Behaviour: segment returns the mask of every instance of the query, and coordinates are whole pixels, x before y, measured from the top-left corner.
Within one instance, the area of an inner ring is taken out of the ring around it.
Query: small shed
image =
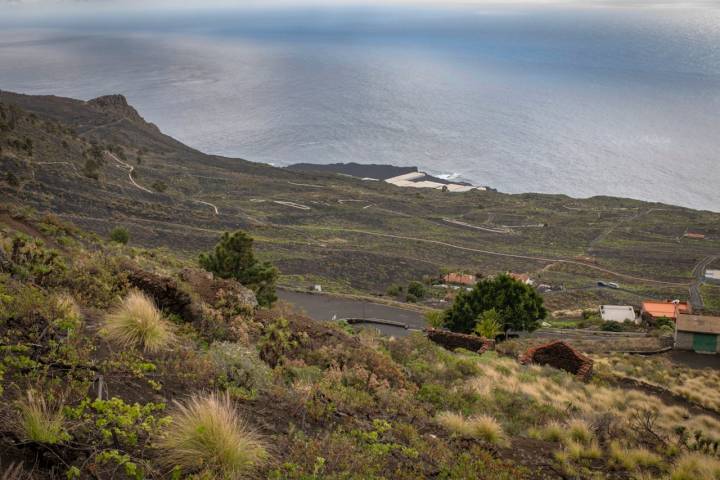
[[[688,350],[703,353],[715,354],[720,352],[720,342],[717,341],[720,334],[720,316],[684,314],[679,314],[676,323],[674,348],[680,350]]]
[[[633,306],[608,305],[602,305],[600,308],[601,317],[603,321],[611,321],[624,323],[625,322],[638,322]]]

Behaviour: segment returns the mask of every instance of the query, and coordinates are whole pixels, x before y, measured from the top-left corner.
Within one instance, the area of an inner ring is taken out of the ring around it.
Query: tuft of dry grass
[[[151,299],[140,291],[131,291],[123,301],[121,305],[106,316],[103,327],[103,334],[111,342],[126,348],[138,348],[150,353],[158,352],[170,346],[175,340],[172,324],[166,320]]]
[[[717,480],[720,476],[720,460],[709,456],[698,453],[687,453],[677,460],[671,472],[671,480]]]
[[[567,430],[570,439],[571,439],[582,444],[587,444],[593,439],[594,435],[590,426],[584,419],[575,418],[568,423]]]
[[[62,329],[66,330],[70,334],[78,332],[82,326],[83,318],[79,307],[74,297],[67,293],[62,293],[54,296],[54,306],[55,320]]]
[[[39,443],[50,444],[56,444],[60,443],[68,438],[65,428],[65,419],[61,405],[53,407],[43,397],[33,390],[28,390],[25,397],[17,402],[19,417],[15,423],[17,432],[20,437],[25,440]]]
[[[632,471],[640,468],[659,467],[662,462],[662,458],[655,453],[645,448],[626,448],[621,446],[618,442],[614,441],[609,445],[609,456],[613,463],[620,466],[628,471]]]
[[[180,468],[184,474],[199,474],[214,478],[233,480],[246,478],[252,474],[256,467],[262,464],[268,457],[267,448],[259,436],[248,427],[235,408],[228,394],[213,393],[205,395],[194,395],[185,403],[175,402],[175,410],[172,415],[172,423],[156,444],[162,453],[160,463],[169,469]]]
[[[460,414],[448,411],[439,413],[436,417],[436,421],[447,430],[455,434],[465,437],[480,439],[495,445],[503,445],[507,444],[507,439],[503,429],[499,422],[494,417],[487,415],[475,415],[470,417],[466,417]]]

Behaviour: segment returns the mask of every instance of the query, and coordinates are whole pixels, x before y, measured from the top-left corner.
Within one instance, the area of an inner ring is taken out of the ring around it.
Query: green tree
[[[408,285],[407,289],[407,293],[419,299],[423,298],[425,295],[425,286],[421,282],[415,281],[411,281]]]
[[[474,331],[478,335],[490,339],[494,339],[496,335],[502,332],[502,325],[500,317],[495,308],[485,311],[478,316]]]
[[[128,243],[130,237],[129,233],[127,229],[123,227],[115,227],[110,233],[110,237],[111,241],[118,243],[123,244],[123,245]]]
[[[458,294],[452,306],[448,309],[445,319],[445,326],[453,331],[467,333],[474,331],[479,316],[488,310],[495,309],[498,318],[503,330],[534,330],[538,328],[541,320],[546,317],[547,312],[543,305],[542,297],[531,287],[504,274],[491,279],[485,279],[477,283],[471,291],[463,291]]]
[[[277,269],[268,262],[260,262],[253,256],[253,238],[240,230],[233,233],[225,232],[222,236],[212,252],[201,254],[199,260],[201,266],[207,270],[223,278],[233,278],[254,291],[259,304],[265,306],[271,306],[276,299],[275,286],[278,274]]]

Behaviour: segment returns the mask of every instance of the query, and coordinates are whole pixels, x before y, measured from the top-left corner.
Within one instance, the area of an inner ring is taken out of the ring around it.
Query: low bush
[[[228,395],[214,393],[207,395],[194,395],[185,403],[176,402],[176,408],[172,416],[172,422],[165,433],[157,442],[160,453],[159,463],[170,470],[178,468],[183,474],[199,474],[205,478],[218,478],[232,480],[245,478],[268,458],[267,448],[257,434],[250,430],[234,407]]]
[[[103,333],[108,340],[122,347],[139,348],[147,352],[157,352],[170,346],[175,340],[172,324],[166,320],[150,298],[139,291],[131,291],[120,306],[106,316],[103,328]]]
[[[257,350],[234,343],[228,342],[217,342],[212,345],[209,351],[210,358],[220,373],[220,384],[225,386],[232,393],[248,399],[255,396],[257,392],[268,387],[272,376],[272,371],[259,357]]]
[[[127,244],[130,238],[130,235],[127,229],[123,227],[115,227],[110,233],[110,240],[116,243],[123,244]]]

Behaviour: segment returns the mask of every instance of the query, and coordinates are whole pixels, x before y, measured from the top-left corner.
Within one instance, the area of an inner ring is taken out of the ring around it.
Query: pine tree
[[[276,299],[275,286],[278,274],[277,269],[268,262],[260,262],[253,256],[253,238],[240,230],[233,233],[225,232],[215,247],[214,251],[200,255],[199,263],[202,267],[222,278],[233,278],[254,291],[259,304],[265,306],[271,306]]]

